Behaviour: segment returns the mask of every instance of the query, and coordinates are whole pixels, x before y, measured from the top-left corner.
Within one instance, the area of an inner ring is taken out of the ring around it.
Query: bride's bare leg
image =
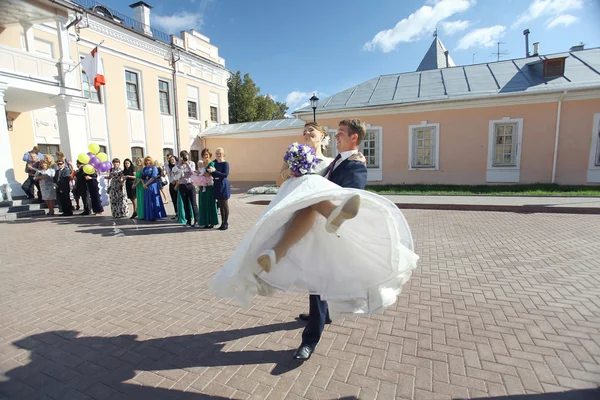
[[[332,202],[327,200],[328,201],[323,201],[315,204],[311,206],[311,208],[323,216],[323,217],[328,218],[335,209],[336,207]]]
[[[287,253],[292,246],[300,241],[310,230],[315,220],[317,213],[310,206],[299,211],[286,231],[273,250],[275,254],[275,263],[279,262]],[[257,260],[262,269],[269,273],[272,266],[269,255],[263,254]]]

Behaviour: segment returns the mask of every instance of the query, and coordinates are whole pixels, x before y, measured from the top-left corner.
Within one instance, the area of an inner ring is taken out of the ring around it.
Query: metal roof
[[[440,100],[459,100],[504,94],[543,93],[550,91],[600,87],[600,48],[594,48],[555,54],[480,64],[379,76],[320,101],[316,111],[342,110],[352,108],[367,107]],[[545,79],[542,74],[543,60],[566,57],[564,75],[559,77]],[[293,113],[313,112],[311,107],[303,107]]]
[[[439,38],[435,36],[435,38],[418,67],[417,71],[433,70],[434,69],[446,68],[446,57],[445,55],[446,49]],[[452,67],[457,66],[448,54],[448,67]]]
[[[306,122],[300,119],[292,118],[288,118],[284,119],[252,122],[218,125],[205,130],[201,135],[203,137],[212,136],[227,135],[243,133],[282,130],[296,128],[303,128]]]

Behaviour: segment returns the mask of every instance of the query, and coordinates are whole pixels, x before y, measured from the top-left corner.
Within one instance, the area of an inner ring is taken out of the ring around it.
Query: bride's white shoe
[[[270,249],[265,251],[257,258],[257,262],[264,271],[268,273],[271,269],[276,263],[276,255],[274,251],[275,250]]]
[[[360,196],[358,193],[347,198],[338,206],[334,210],[328,218],[326,224],[326,228],[327,232],[332,233],[336,233],[339,228],[344,221],[354,218],[358,214],[360,207]]]

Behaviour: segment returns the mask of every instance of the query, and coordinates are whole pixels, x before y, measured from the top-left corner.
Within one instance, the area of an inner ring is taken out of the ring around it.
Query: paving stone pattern
[[[240,309],[230,301],[213,298],[207,291],[208,282],[265,207],[245,204],[232,199],[230,228],[227,232],[189,230],[167,221],[150,223],[95,217],[25,219],[0,225],[0,398],[21,399],[305,399],[430,399],[477,398],[542,393],[569,392],[579,397],[599,394],[585,390],[599,387],[600,377],[600,216],[413,210],[404,212],[414,232],[420,264],[396,305],[382,314],[342,319],[327,326],[315,355],[304,365],[291,361],[293,350],[299,345],[303,324],[295,318],[308,307],[306,296],[281,294],[271,298],[257,298],[250,309]]]

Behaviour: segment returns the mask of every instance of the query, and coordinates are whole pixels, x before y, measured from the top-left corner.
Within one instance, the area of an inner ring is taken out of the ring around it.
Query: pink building
[[[521,183],[600,184],[600,48],[588,49],[577,46],[564,53],[464,66],[455,66],[439,39],[435,38],[417,71],[379,76],[320,101],[316,113],[318,122],[328,127],[330,134],[334,136],[339,121],[346,118],[362,118],[368,125],[368,136],[360,148],[368,159],[369,184],[484,184]],[[291,142],[301,140],[303,121],[313,121],[313,109],[307,107],[294,112],[295,119],[215,126],[202,133],[203,142],[208,148],[225,147],[231,167],[231,179],[241,181],[273,181],[281,168],[283,152]],[[331,156],[336,154],[335,143],[332,139]]]

